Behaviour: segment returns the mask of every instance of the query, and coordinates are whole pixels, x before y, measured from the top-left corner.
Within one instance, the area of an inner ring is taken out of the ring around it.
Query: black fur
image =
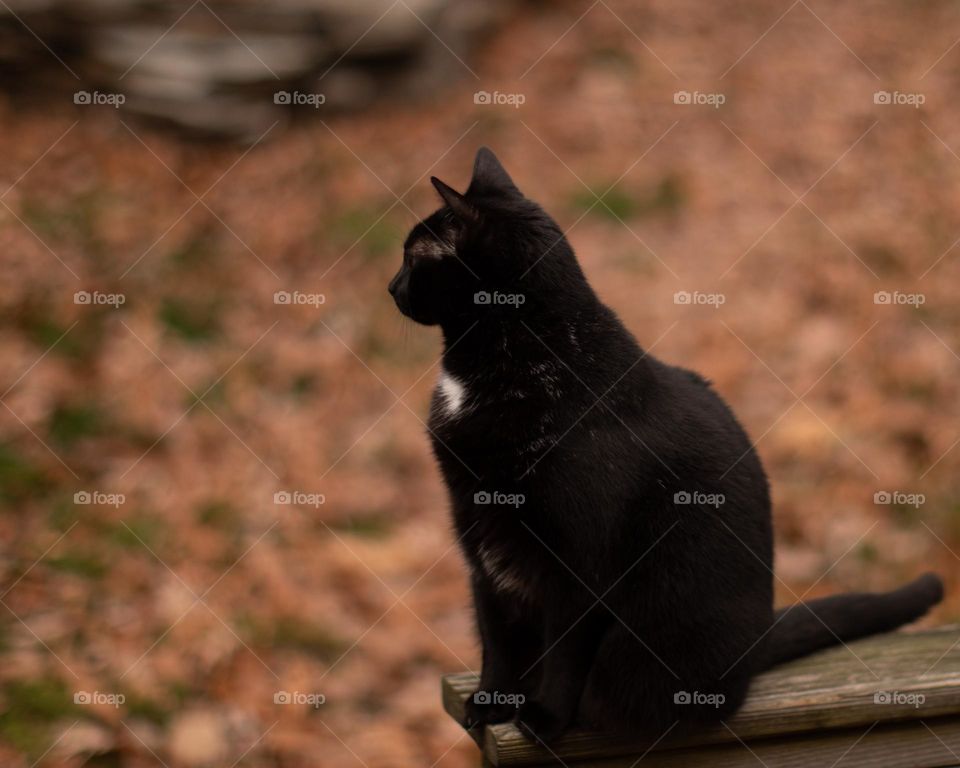
[[[491,151],[480,149],[469,188],[463,195],[433,178],[445,205],[414,228],[404,245],[404,263],[389,288],[402,312],[420,323],[442,327],[445,375],[460,383],[437,387],[429,424],[434,449],[450,493],[455,524],[469,568],[482,647],[481,693],[467,703],[468,726],[515,719],[526,735],[549,743],[573,724],[656,737],[677,721],[694,727],[728,716],[742,703],[752,676],[769,665],[914,620],[942,598],[941,580],[931,574],[889,594],[835,596],[773,613],[772,532],[768,481],[754,449],[730,409],[701,376],[649,356],[591,289],[558,225],[538,205],[522,196]]]

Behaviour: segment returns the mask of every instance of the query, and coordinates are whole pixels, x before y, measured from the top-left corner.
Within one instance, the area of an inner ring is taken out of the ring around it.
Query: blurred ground
[[[437,333],[404,322],[385,293],[407,228],[436,206],[429,174],[463,187],[477,145],[492,145],[527,194],[543,203],[566,229],[593,284],[645,346],[712,379],[755,439],[771,478],[778,531],[779,601],[844,589],[888,588],[928,567],[945,575],[950,596],[928,623],[944,623],[960,614],[958,468],[958,239],[960,232],[959,8],[947,2],[872,2],[855,7],[799,2],[562,3],[528,6],[467,65],[459,85],[356,116],[311,120],[249,148],[189,143],[118,120],[112,109],[1,107],[0,257],[6,278],[0,285],[0,482],[3,585],[0,631],[0,761],[11,765],[105,765],[393,766],[477,764],[476,747],[440,712],[439,675],[479,665],[463,568],[447,523],[445,497],[423,427],[440,349]],[[523,106],[473,103],[477,90],[525,95]],[[274,304],[276,291],[324,294],[321,306]],[[76,291],[124,295],[122,307],[73,303]],[[723,105],[674,103],[677,91],[724,95]],[[274,504],[275,492],[323,494],[323,504]],[[324,705],[274,703],[279,692],[325,695]],[[82,492],[125,496],[118,506],[74,503]],[[876,91],[917,94],[925,103],[874,103]],[[904,494],[878,505],[874,494]]]

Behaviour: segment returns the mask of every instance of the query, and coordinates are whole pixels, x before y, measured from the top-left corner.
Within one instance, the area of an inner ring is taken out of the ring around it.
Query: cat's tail
[[[764,640],[763,669],[800,657],[821,649],[871,635],[889,631],[918,618],[943,599],[943,585],[939,575],[927,573],[898,589],[883,593],[845,593],[796,604],[777,611],[774,625]]]

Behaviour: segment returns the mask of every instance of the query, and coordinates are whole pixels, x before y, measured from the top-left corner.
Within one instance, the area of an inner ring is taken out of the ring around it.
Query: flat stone
[[[285,123],[287,115],[267,98],[245,99],[218,94],[199,99],[167,99],[130,96],[124,107],[128,112],[170,124],[184,130],[211,137],[228,137],[241,142],[255,142],[276,122]],[[271,129],[279,132],[280,126]]]
[[[143,98],[163,100],[190,100],[201,99],[211,94],[211,84],[207,81],[171,77],[138,71],[134,69],[121,83],[123,93],[131,93]]]
[[[448,0],[405,0],[390,9],[390,2],[371,0],[328,0],[324,10],[329,22],[327,26],[333,48],[352,57],[372,57],[390,55],[414,48],[431,35],[429,30],[423,25],[433,25],[442,9],[448,4]]]
[[[313,90],[324,93],[327,106],[332,109],[343,110],[353,110],[365,107],[372,103],[378,98],[381,89],[377,76],[365,68],[344,62],[335,67],[321,79],[316,80]]]
[[[175,29],[164,36],[165,29],[158,26],[125,26],[106,29],[96,34],[91,44],[96,56],[123,72],[132,66],[132,70],[172,79],[232,83],[293,77],[307,71],[326,55],[324,44],[313,35],[238,33],[240,40],[225,30],[222,35],[209,35]]]

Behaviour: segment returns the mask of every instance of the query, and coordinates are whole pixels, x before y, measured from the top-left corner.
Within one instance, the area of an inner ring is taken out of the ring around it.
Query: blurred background
[[[201,0],[3,0],[0,4],[0,249],[4,278],[0,283],[0,762],[7,766],[467,766],[479,764],[476,746],[440,710],[439,676],[479,666],[466,582],[424,425],[441,349],[438,333],[401,319],[386,291],[408,227],[437,206],[429,175],[463,189],[478,145],[492,146],[523,190],[558,218],[600,295],[654,355],[708,375],[745,423],[771,476],[777,529],[777,591],[780,604],[840,589],[886,589],[930,567],[945,575],[949,598],[926,623],[947,623],[960,615],[960,423],[960,304],[960,7],[944,0],[883,0],[840,6],[819,0],[688,2],[450,2],[446,0],[288,0],[273,4]]]

